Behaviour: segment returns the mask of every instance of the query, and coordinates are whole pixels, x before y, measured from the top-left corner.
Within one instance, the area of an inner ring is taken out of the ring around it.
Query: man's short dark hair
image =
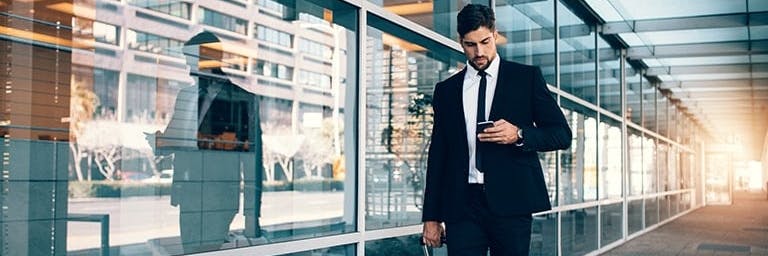
[[[457,14],[457,31],[462,39],[465,34],[475,30],[482,26],[487,28],[492,31],[495,29],[495,16],[493,10],[488,6],[476,4],[468,4]]]

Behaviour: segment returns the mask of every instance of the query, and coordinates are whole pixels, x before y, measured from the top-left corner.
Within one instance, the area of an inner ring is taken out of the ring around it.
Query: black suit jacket
[[[569,148],[571,141],[571,130],[555,100],[548,89],[539,68],[501,60],[499,70],[497,83],[488,119],[495,121],[503,119],[523,129],[524,145],[503,145],[492,143],[484,143],[484,179],[489,209],[495,214],[502,216],[532,213],[551,209],[547,190],[537,152]],[[423,221],[442,221],[449,222],[464,219],[467,199],[469,156],[463,108],[462,91],[465,69],[436,85],[433,102],[434,122],[431,144],[429,150],[428,166],[424,199]]]

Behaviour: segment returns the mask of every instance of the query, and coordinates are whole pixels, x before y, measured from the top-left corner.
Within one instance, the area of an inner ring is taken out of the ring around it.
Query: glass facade
[[[465,59],[456,40],[455,16],[466,1],[314,0],[208,0],[186,1],[148,0],[94,1],[8,1],[0,3],[0,81],[6,88],[0,98],[3,165],[0,186],[0,255],[91,255],[105,252],[122,255],[173,255],[214,252],[233,255],[423,255],[420,241],[422,197],[432,122],[431,102],[434,85],[464,68]],[[530,255],[581,255],[595,252],[630,236],[697,207],[698,152],[691,150],[699,137],[692,121],[629,60],[623,50],[599,32],[601,27],[565,1],[494,1],[499,33],[498,50],[502,58],[540,67],[573,131],[572,148],[539,154],[553,210],[533,214]],[[445,248],[431,250],[434,255],[445,255]]]
[[[459,61],[464,58],[459,52],[443,47],[419,35],[386,23],[386,21],[372,15],[368,18],[369,24],[366,41],[366,90],[365,101],[367,105],[365,119],[367,129],[365,137],[366,146],[365,150],[366,160],[365,179],[366,193],[366,229],[376,229],[417,224],[421,223],[421,210],[426,170],[426,161],[432,128],[433,118],[431,103],[435,84],[447,78],[464,65]]]

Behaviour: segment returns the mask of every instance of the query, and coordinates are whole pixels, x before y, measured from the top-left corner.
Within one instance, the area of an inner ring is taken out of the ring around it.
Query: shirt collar
[[[491,61],[490,65],[485,69],[485,71],[489,77],[493,78],[497,76],[499,68],[500,58],[498,54],[496,54],[495,58]],[[473,78],[477,76],[479,71],[476,69],[471,65],[470,66],[468,61],[466,62],[467,70],[467,75],[471,78]]]

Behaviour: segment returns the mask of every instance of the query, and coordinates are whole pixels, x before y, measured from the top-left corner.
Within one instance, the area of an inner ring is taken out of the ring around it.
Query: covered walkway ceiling
[[[768,1],[762,0],[580,0],[580,4],[596,15],[603,34],[616,39],[627,47],[627,55],[632,65],[645,70],[645,75],[659,87],[681,110],[689,115],[716,139],[743,144],[746,157],[759,159],[768,128]]]

